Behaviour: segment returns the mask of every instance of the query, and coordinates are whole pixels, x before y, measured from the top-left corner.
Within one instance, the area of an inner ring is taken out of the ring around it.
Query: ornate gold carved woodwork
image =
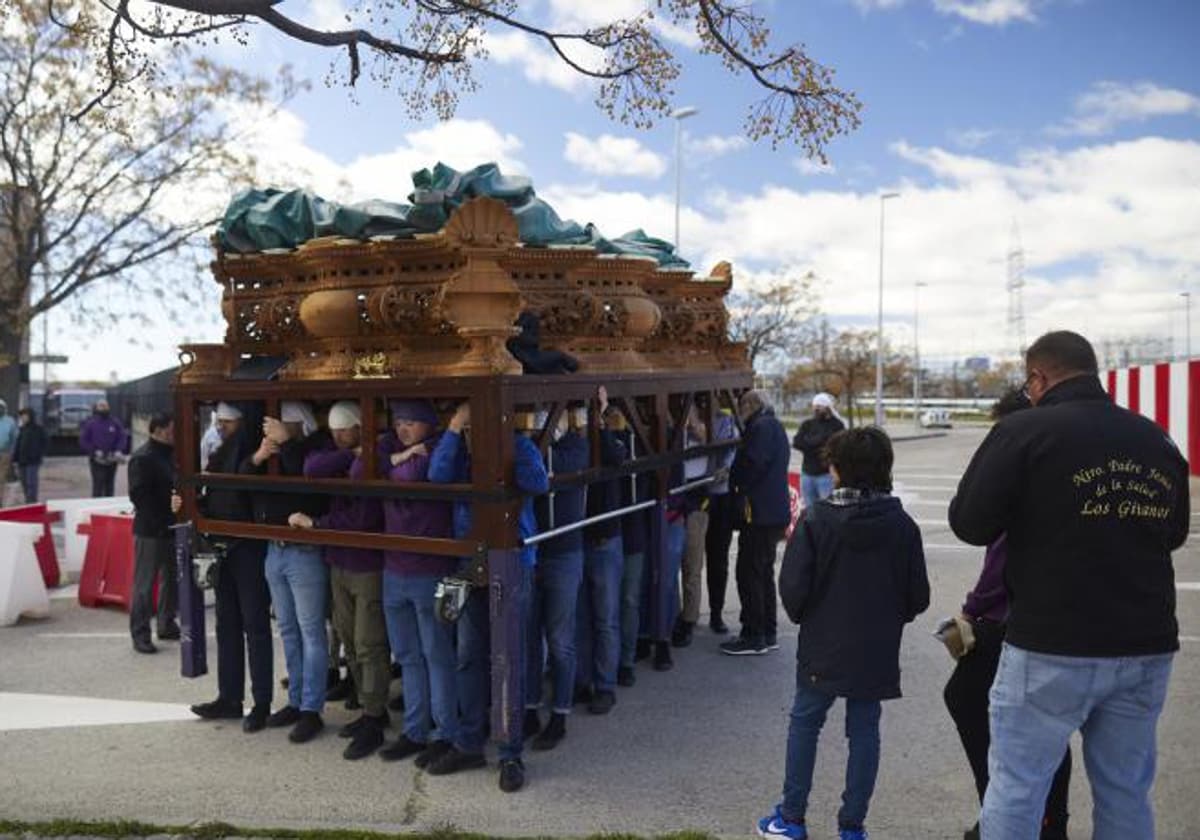
[[[423,283],[407,285],[391,285],[373,290],[368,296],[366,308],[371,325],[376,332],[390,333],[394,332],[440,334],[452,331],[454,326],[448,321],[445,303],[445,286],[440,283]]]
[[[227,346],[220,344],[185,344],[180,346],[179,356],[180,368],[178,376],[181,383],[195,383],[221,381],[227,378],[232,371],[233,355]]]

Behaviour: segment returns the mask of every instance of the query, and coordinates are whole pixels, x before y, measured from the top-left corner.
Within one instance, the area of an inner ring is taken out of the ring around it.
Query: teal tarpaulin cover
[[[598,253],[652,258],[665,268],[687,268],[689,264],[677,256],[671,243],[647,235],[640,227],[614,239],[606,239],[594,226],[561,219],[551,206],[536,196],[530,178],[503,175],[496,163],[486,163],[462,173],[439,162],[431,169],[422,169],[412,175],[414,190],[405,204],[376,200],[344,205],[329,201],[305,190],[250,189],[236,195],[227,208],[217,231],[222,249],[241,253],[293,248],[313,238],[332,235],[358,239],[380,236],[409,237],[416,233],[432,233],[440,229],[458,206],[475,197],[486,196],[504,201],[517,218],[521,241],[531,247],[578,245],[594,246]]]

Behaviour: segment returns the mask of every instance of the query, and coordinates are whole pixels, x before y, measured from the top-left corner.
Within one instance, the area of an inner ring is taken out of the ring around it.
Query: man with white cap
[[[846,425],[836,410],[834,398],[830,394],[822,392],[815,395],[812,401],[814,415],[802,423],[792,440],[792,447],[803,454],[801,473],[801,492],[805,511],[811,511],[818,500],[826,498],[832,493],[834,482],[824,450],[829,439],[836,433],[845,429]]]
[[[288,676],[288,704],[267,718],[266,726],[274,728],[293,726],[289,739],[297,744],[309,741],[324,727],[320,716],[325,700],[328,664],[328,643],[325,622],[328,600],[329,574],[319,546],[275,540],[268,543],[265,565],[265,572],[283,645]],[[305,457],[311,452],[332,445],[328,432],[318,430],[311,406],[301,401],[282,401],[280,418],[266,417],[263,421],[263,438],[257,450],[242,462],[240,473],[252,475],[266,474],[271,457],[277,459],[280,476],[303,477]],[[291,514],[298,511],[315,518],[327,512],[329,502],[322,494],[258,491],[251,495],[255,523],[270,525],[287,525]]]
[[[347,660],[364,714],[340,730],[338,735],[352,739],[342,755],[352,761],[371,755],[383,742],[383,731],[389,723],[386,707],[391,670],[385,621],[382,605],[382,552],[375,550],[330,545],[324,549],[324,559],[330,570],[334,625],[345,646]],[[367,477],[361,457],[362,445],[361,411],[357,402],[345,400],[334,403],[329,412],[328,424],[333,440],[332,447],[308,453],[304,463],[304,476],[311,478],[347,478],[364,481]],[[357,496],[331,495],[328,513],[315,517],[300,511],[292,513],[288,523],[294,527],[364,532],[381,532],[384,512],[378,499]]]
[[[263,729],[269,716],[273,687],[273,642],[270,623],[270,596],[265,577],[265,545],[262,540],[221,537],[225,550],[217,575],[216,594],[216,629],[218,656],[218,696],[216,700],[191,706],[193,713],[204,719],[241,718],[245,689],[246,667],[248,658],[253,706],[243,720],[243,731],[252,733]],[[217,416],[222,442],[210,459],[206,470],[211,473],[237,473],[242,462],[253,450],[254,441],[243,420],[243,411],[236,406],[223,402],[217,406]],[[248,522],[253,521],[253,510],[249,494],[239,490],[209,487],[199,501],[203,516],[213,519]]]

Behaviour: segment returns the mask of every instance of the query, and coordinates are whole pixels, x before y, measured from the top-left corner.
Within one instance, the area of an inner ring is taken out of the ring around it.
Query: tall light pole
[[[878,294],[877,341],[876,355],[875,412],[875,424],[882,428],[884,419],[882,400],[883,382],[883,291],[884,269],[884,233],[885,205],[887,200],[899,197],[899,193],[893,192],[888,192],[880,195],[880,248]]]
[[[1190,291],[1180,292],[1180,296],[1185,299],[1186,327],[1186,357],[1189,361],[1192,357],[1191,334],[1190,309],[1190,299],[1191,295]]]
[[[920,428],[920,391],[921,369],[919,346],[919,290],[928,284],[918,280],[914,285],[914,361],[913,384],[913,410],[914,426]]]
[[[681,125],[682,120],[695,115],[699,113],[699,109],[691,105],[673,110],[669,116],[675,120],[675,147],[674,151],[675,161],[675,207],[674,246],[676,255],[679,255],[680,241],[680,216],[682,157],[681,138],[682,134]]]

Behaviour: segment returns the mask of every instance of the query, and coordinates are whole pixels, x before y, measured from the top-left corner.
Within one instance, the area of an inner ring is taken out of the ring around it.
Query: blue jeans
[[[837,698],[811,688],[797,672],[796,694],[790,718],[782,808],[784,817],[793,822],[804,822],[816,759],[818,738],[829,708]],[[846,698],[845,733],[849,743],[845,784],[838,816],[839,828],[862,828],[876,781],[880,757],[880,734],[881,701],[875,700],[858,700]]]
[[[1165,700],[1174,654],[1112,658],[1069,657],[1034,653],[1005,643],[990,697],[991,746],[988,761],[990,779],[982,811],[981,824],[983,840],[1035,840],[1039,835],[1042,810],[1053,777],[1074,730],[1081,731],[1085,763],[1093,794],[1093,840],[1154,837],[1154,818],[1149,796],[1156,769],[1156,725]]]
[[[473,587],[457,623],[457,684],[460,714],[459,734],[454,745],[461,751],[474,754],[483,753],[488,731],[488,714],[491,692],[491,647],[489,590],[482,587]],[[528,624],[533,568],[522,565],[522,577],[517,595],[524,621]],[[519,728],[513,742],[499,744],[498,751],[500,760],[521,758],[523,742]]]
[[[623,554],[621,537],[615,536],[585,547],[582,585],[579,590],[577,609],[577,657],[576,682],[580,685],[607,692],[614,692],[621,642],[620,617],[620,600],[623,571]]]
[[[640,626],[643,590],[643,570],[645,554],[639,553],[625,555],[621,584],[620,613],[620,650],[619,663],[620,667],[633,667]]]
[[[434,724],[433,739],[453,743],[458,737],[459,716],[456,677],[457,660],[451,625],[439,619],[434,611],[435,591],[441,576],[400,574],[384,571],[382,586],[382,601],[392,658],[401,666],[404,695],[404,715],[403,732],[412,742],[425,743],[431,739],[430,718]]]
[[[664,575],[657,590],[659,609],[666,612],[665,621],[659,626],[666,627],[665,633],[661,637],[657,636],[655,627],[652,622],[651,583],[655,570],[650,563],[646,563],[646,568],[643,574],[644,586],[641,623],[642,635],[658,641],[665,641],[669,639],[680,609],[679,580],[683,556],[686,546],[686,527],[684,517],[677,520],[664,523],[667,564]]]
[[[268,546],[265,563],[265,573],[283,645],[288,679],[288,705],[303,711],[320,712],[324,707],[329,663],[326,624],[329,587],[329,567],[322,561],[321,547],[298,544],[271,542]]]
[[[805,510],[811,510],[818,500],[829,497],[834,489],[834,480],[831,474],[827,473],[819,476],[814,476],[806,474],[801,474],[801,493]]]
[[[40,462],[37,464],[23,464],[18,466],[18,473],[26,504],[32,504],[38,502]]]
[[[584,555],[582,550],[557,554],[543,554],[538,557],[528,640],[526,683],[526,707],[539,708],[542,700],[543,672],[543,637],[547,651],[552,680],[552,711],[566,715],[572,708],[577,657],[575,642],[576,630],[576,610],[583,573]]]

